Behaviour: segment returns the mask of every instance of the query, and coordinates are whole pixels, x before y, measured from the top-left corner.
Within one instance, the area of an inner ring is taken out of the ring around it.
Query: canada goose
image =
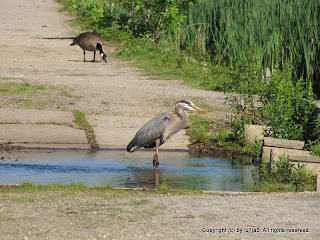
[[[102,46],[103,40],[100,34],[95,32],[84,32],[79,35],[74,39],[72,44],[69,46],[78,45],[83,49],[84,57],[84,61],[86,61],[85,58],[85,51],[94,51],[94,57],[92,61],[93,63],[95,60],[96,51],[99,50],[100,52],[100,56],[106,63],[107,61],[107,56],[103,51]]]

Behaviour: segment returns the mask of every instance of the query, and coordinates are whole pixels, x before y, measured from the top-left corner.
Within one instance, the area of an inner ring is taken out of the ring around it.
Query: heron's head
[[[198,107],[191,102],[192,101],[186,100],[182,100],[176,103],[176,107],[177,105],[183,109],[191,110],[191,111],[195,110],[203,113],[208,113],[208,112]]]

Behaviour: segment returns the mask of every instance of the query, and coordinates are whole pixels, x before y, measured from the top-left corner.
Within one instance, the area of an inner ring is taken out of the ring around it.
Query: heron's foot
[[[158,167],[159,165],[158,155],[154,155],[153,161],[153,165],[154,167]]]
[[[154,161],[153,162],[153,166],[156,168],[158,168],[159,164],[159,160],[158,162]]]

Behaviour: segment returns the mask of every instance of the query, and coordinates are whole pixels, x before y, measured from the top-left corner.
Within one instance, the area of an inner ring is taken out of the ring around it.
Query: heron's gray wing
[[[140,129],[130,143],[129,143],[127,147],[127,151],[132,152],[139,148],[143,147],[150,148],[155,147],[155,142],[157,139],[162,139],[163,134],[166,129],[170,123],[174,120],[174,116],[170,113],[161,113],[152,119],[143,126]],[[161,140],[161,144],[163,143],[162,140]]]

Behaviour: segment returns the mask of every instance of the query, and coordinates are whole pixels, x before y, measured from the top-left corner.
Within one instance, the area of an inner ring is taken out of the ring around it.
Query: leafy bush
[[[314,103],[315,99],[311,85],[307,85],[303,79],[295,80],[292,68],[288,65],[282,70],[275,70],[272,75],[268,80],[263,80],[263,74],[257,70],[255,72],[253,68],[242,68],[243,72],[238,74],[240,81],[231,81],[228,85],[233,85],[235,89],[238,89],[239,94],[234,94],[227,98],[227,102],[230,104],[238,118],[247,123],[260,124],[268,125],[265,135],[270,137],[295,140],[306,140],[310,139],[314,122],[314,113],[316,108]],[[257,107],[258,99],[261,104]],[[251,84],[253,87],[250,89]]]
[[[265,88],[261,98],[264,104],[262,108],[262,115],[265,121],[270,128],[266,131],[265,136],[271,136],[269,137],[296,140],[306,140],[309,138],[311,127],[313,123],[313,114],[315,110],[314,102],[315,98],[310,85],[306,86],[305,82],[302,78],[295,82],[292,79],[292,73],[290,68],[282,71],[277,71],[273,74],[270,82],[264,86]]]
[[[316,139],[315,141],[310,141],[310,140],[307,142],[306,149],[308,149],[313,155],[320,156],[320,139]]]
[[[320,113],[316,118],[314,125],[314,130],[311,135],[310,137],[311,139],[307,141],[307,143],[305,147],[307,150],[311,151],[312,154],[318,156],[320,156],[320,137],[319,139],[320,133]]]
[[[234,119],[227,123],[215,123],[211,120],[204,118],[205,117],[190,115],[190,123],[186,127],[187,133],[194,143],[201,143],[204,148],[210,152],[211,150],[216,151],[217,147],[218,148],[229,151],[234,153],[245,154],[252,157],[258,156],[261,151],[261,147],[262,147],[260,142],[256,142],[253,144],[247,141],[244,137],[244,131],[243,122],[238,119]]]
[[[150,38],[157,41],[161,38],[163,32],[175,31],[186,17],[185,15],[181,14],[181,9],[187,7],[189,3],[196,2],[193,0],[158,0],[154,1],[132,0],[109,0],[105,1],[101,0],[57,0],[58,2],[63,3],[68,11],[77,12],[78,16],[87,21],[92,28],[97,31],[107,27],[117,27],[118,29],[132,33],[136,37]]]
[[[298,164],[297,166],[289,162],[288,156],[281,155],[278,161],[272,162],[271,167],[264,159],[260,165],[260,167],[255,169],[254,174],[256,176],[260,179],[260,184],[256,186],[256,190],[261,191],[314,191],[316,182],[316,175],[311,172],[305,168],[305,165]]]

